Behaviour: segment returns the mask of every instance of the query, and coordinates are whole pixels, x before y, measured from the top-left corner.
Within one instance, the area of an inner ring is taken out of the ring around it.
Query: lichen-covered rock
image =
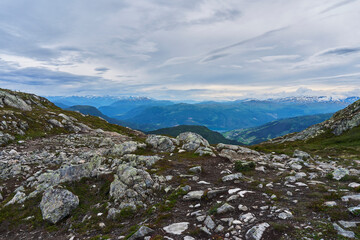
[[[247,231],[245,236],[246,240],[261,240],[263,234],[270,225],[267,223],[262,223],[257,225],[256,225]]]
[[[65,182],[71,182],[79,180],[85,177],[91,177],[95,176],[99,173],[99,169],[101,165],[103,158],[98,156],[94,156],[89,162],[83,164],[73,165],[66,165],[54,171],[49,171],[42,174],[37,177],[37,181],[33,184],[36,189],[40,191],[43,191],[50,187],[56,186],[60,183]]]
[[[151,177],[149,173],[141,169],[138,169],[128,164],[122,164],[117,168],[117,173],[114,180],[110,186],[110,196],[114,198],[115,202],[121,203],[125,204],[136,205],[142,205],[145,200],[152,194],[154,189],[159,186]]]
[[[297,150],[295,150],[293,156],[295,158],[299,158],[303,160],[305,160],[311,158],[310,154],[307,153],[303,151]]]
[[[7,133],[4,133],[0,131],[0,146],[4,145],[10,142],[11,141],[15,140],[15,137]]]
[[[154,151],[159,152],[173,152],[175,149],[175,145],[178,145],[178,141],[175,139],[169,137],[158,135],[149,135],[146,140],[146,143],[150,145]]]
[[[338,181],[342,179],[344,177],[349,174],[349,170],[348,170],[344,168],[337,168],[339,169],[335,169],[332,173],[333,179],[338,180]]]
[[[70,214],[72,210],[74,210],[79,204],[79,198],[75,195],[69,191],[64,189],[53,189],[51,188],[44,192],[42,199],[40,203],[40,208],[42,213],[43,219],[55,224]]]
[[[216,155],[212,150],[211,148],[207,147],[199,147],[195,152],[195,154],[199,154],[201,156],[209,156],[216,157]]]
[[[206,139],[205,139],[200,135],[196,133],[189,132],[186,132],[182,133],[177,136],[177,141],[178,139],[181,144],[182,142],[182,149],[184,149],[187,151],[193,151],[197,150],[200,146],[210,148],[210,145]]]
[[[119,144],[115,144],[112,149],[109,150],[104,153],[107,155],[122,156],[125,154],[133,153],[139,149],[140,148],[145,148],[146,146],[145,144],[136,142],[134,141],[126,141],[126,142]]]
[[[7,202],[5,206],[6,206],[17,203],[23,203],[26,199],[26,194],[20,191],[19,190],[9,202]]]
[[[128,240],[132,240],[139,239],[143,238],[154,231],[154,230],[150,228],[145,226],[141,226],[135,233],[128,238]]]
[[[233,162],[241,160],[245,160],[258,161],[262,160],[265,158],[258,152],[244,147],[233,145],[219,143],[216,148],[220,152],[219,156],[226,158]]]
[[[16,95],[14,95],[8,92],[0,90],[0,101],[1,105],[16,108],[25,111],[31,111],[32,109],[32,107],[23,100],[23,99]]]
[[[124,161],[128,162],[133,166],[143,166],[150,167],[155,164],[155,163],[161,159],[161,157],[157,156],[146,156],[131,154],[127,154],[120,158]]]

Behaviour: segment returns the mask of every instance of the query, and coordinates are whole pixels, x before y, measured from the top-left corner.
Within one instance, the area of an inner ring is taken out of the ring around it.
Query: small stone
[[[228,194],[229,194],[231,195],[236,193],[242,190],[240,188],[236,188],[234,189],[230,189],[228,190]]]
[[[235,209],[234,207],[227,203],[224,204],[220,207],[217,209],[217,213],[220,214],[221,214],[234,211]]]
[[[196,166],[191,168],[188,170],[192,173],[201,173],[202,171],[202,167],[200,166]]]
[[[238,209],[241,211],[245,211],[243,212],[248,211],[248,207],[247,207],[244,205],[240,204],[238,207]]]
[[[323,204],[328,207],[332,207],[337,206],[337,203],[334,201],[328,201]]]
[[[223,226],[219,224],[216,228],[215,231],[216,233],[220,233],[224,231],[224,226]]]
[[[294,217],[293,216],[291,212],[287,210],[285,210],[285,211],[279,214],[278,216],[279,218],[284,220],[287,219]]]
[[[196,239],[190,236],[185,236],[183,240],[194,240]]]
[[[212,230],[214,229],[216,225],[215,223],[210,216],[207,216],[204,222],[204,223],[208,229]]]
[[[101,222],[100,224],[99,222],[99,227],[102,228],[106,227],[105,226],[105,223]]]
[[[243,222],[248,223],[254,222],[256,219],[255,215],[251,213],[247,213],[242,215],[241,215],[239,219]]]
[[[145,226],[141,226],[130,238],[127,239],[132,240],[133,240],[142,238],[149,234],[153,232],[154,230],[150,228]]]

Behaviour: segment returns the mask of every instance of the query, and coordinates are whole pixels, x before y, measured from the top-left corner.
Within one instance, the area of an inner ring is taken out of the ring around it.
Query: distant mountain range
[[[131,115],[130,111],[134,111],[135,109],[139,108],[138,112],[140,112],[144,109],[149,107],[158,106],[165,106],[174,104],[173,102],[169,101],[156,100],[148,98],[131,98],[127,99],[124,99],[114,102],[108,106],[103,106],[99,108],[100,111],[106,115],[110,116],[111,117],[115,117],[124,119],[123,115],[127,113],[128,113],[128,117]]]
[[[105,96],[48,96],[50,97],[45,97],[60,107],[64,106],[71,107],[69,106],[80,105],[86,105],[93,106],[98,108],[102,106],[107,106],[112,104],[116,102],[117,101],[125,101],[130,102],[145,101],[150,99],[151,98],[143,97],[129,97],[123,98],[125,97]]]
[[[345,107],[359,98],[355,97],[338,99],[331,97],[293,97],[276,99],[260,100],[250,100],[252,99],[223,102],[215,102],[211,101],[193,104],[183,103],[175,103],[171,101],[150,99],[146,97],[133,97],[125,99],[121,99],[114,97],[50,97],[57,105],[63,108],[68,108],[72,103],[77,102],[72,105],[90,105],[98,108],[101,113],[112,119],[112,123],[116,119],[120,121],[127,126],[144,131],[148,131],[181,125],[198,125],[205,126],[212,130],[219,131],[226,131],[237,129],[251,128],[260,126],[276,120],[294,117],[335,112]],[[83,104],[83,102],[91,103],[93,104]]]
[[[240,143],[248,145],[257,144],[278,137],[289,134],[290,133],[299,132],[307,128],[312,125],[322,122],[330,118],[333,115],[329,113],[330,114],[322,114],[289,118],[271,122],[261,126],[252,128],[244,129],[233,130],[222,134],[229,139],[238,141]]]
[[[199,134],[203,137],[211,144],[225,143],[228,144],[236,144],[237,146],[238,142],[236,141],[227,139],[219,133],[211,130],[203,126],[186,125],[182,125],[180,126],[179,126],[168,128],[159,129],[154,131],[146,132],[149,134],[164,135],[168,136],[177,137],[180,133],[187,132],[193,132]]]

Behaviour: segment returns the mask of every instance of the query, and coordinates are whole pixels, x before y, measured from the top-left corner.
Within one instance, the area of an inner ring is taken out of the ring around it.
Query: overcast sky
[[[84,95],[147,96],[160,99],[172,99],[217,100],[296,95],[360,95],[360,1],[353,0],[195,0],[6,0],[0,0],[0,87],[36,93],[44,96],[59,95]]]

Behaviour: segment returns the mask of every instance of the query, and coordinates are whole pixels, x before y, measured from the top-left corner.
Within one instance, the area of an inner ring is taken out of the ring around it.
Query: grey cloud
[[[351,3],[356,1],[358,0],[345,0],[340,2],[339,2],[335,4],[334,4],[331,6],[322,11],[321,13],[326,13],[333,10],[343,6]]]
[[[326,50],[319,55],[345,55],[360,52],[360,47],[355,48],[345,47],[339,47],[341,48],[337,48]]]
[[[220,59],[225,57],[229,55],[228,53],[220,53],[222,54],[217,54],[211,55],[206,57],[199,61],[202,63],[205,63]]]
[[[110,70],[109,68],[103,67],[97,67],[99,68],[95,68],[94,70],[101,73],[104,73]]]

